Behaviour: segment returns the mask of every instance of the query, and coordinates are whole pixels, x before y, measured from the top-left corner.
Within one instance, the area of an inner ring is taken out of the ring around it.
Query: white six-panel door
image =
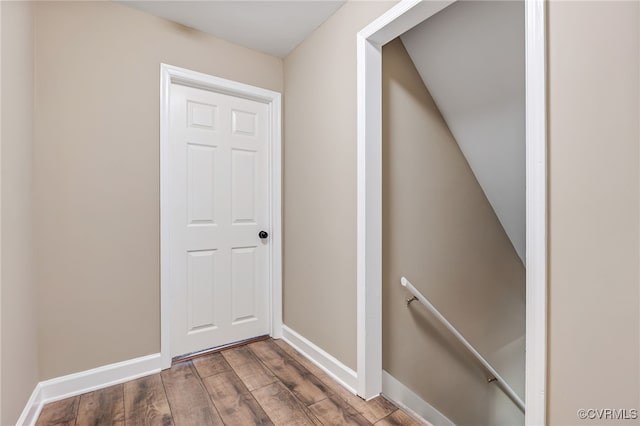
[[[267,104],[228,95],[171,83],[170,92],[170,142],[169,157],[172,251],[171,265],[174,284],[171,297],[171,357],[177,356],[269,333],[270,325],[268,238],[260,239],[259,231],[269,231],[269,172],[268,168],[269,136],[269,110]]]

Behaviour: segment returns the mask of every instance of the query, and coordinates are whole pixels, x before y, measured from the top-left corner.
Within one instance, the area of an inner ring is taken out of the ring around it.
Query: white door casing
[[[381,268],[382,250],[382,149],[382,120],[382,46],[435,14],[456,0],[431,1],[413,0],[402,0],[357,33],[357,155],[358,159],[357,276],[357,362],[358,394],[366,399],[372,398],[380,393],[382,385],[382,307],[381,302],[382,272]],[[525,373],[526,389],[525,402],[526,406],[525,425],[546,425],[547,323],[547,217],[546,64],[546,24],[544,0],[531,0],[526,2],[525,12],[526,112],[526,289],[526,360]]]
[[[173,357],[269,333],[278,338],[281,330],[280,94],[170,66],[161,66],[161,165],[162,337],[161,349],[164,369],[169,367]],[[259,238],[258,233],[263,230],[269,233],[267,240]]]

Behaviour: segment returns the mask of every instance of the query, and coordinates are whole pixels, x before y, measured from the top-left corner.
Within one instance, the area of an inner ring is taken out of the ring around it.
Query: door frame
[[[161,362],[163,370],[171,366],[171,294],[175,284],[175,278],[172,273],[171,260],[173,254],[170,218],[171,201],[169,187],[169,149],[170,89],[172,82],[196,88],[252,100],[266,104],[269,109],[269,200],[270,234],[268,292],[270,296],[270,335],[275,338],[282,338],[282,165],[281,94],[273,91],[161,63],[160,68],[160,213],[161,303]]]
[[[357,368],[359,395],[368,399],[380,394],[382,387],[382,127],[382,46],[456,1],[437,1],[402,0],[357,34]],[[526,0],[525,5],[526,135],[526,363],[525,371],[526,389],[525,401],[526,406],[525,425],[546,425],[547,317],[547,224],[546,55],[546,16],[544,0]]]

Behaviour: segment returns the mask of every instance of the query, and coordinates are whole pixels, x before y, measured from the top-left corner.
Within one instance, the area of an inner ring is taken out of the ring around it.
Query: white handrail
[[[435,316],[475,357],[483,366],[496,380],[495,380],[501,388],[520,409],[524,414],[525,410],[525,405],[523,401],[500,375],[448,320],[439,312],[427,298],[423,295],[403,276],[400,283]]]

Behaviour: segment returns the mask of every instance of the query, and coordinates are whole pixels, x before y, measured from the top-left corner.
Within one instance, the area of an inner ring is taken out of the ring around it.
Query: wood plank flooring
[[[194,426],[217,425],[240,426],[263,425],[320,425],[331,426],[354,425],[401,425],[412,426],[421,424],[381,396],[367,402],[352,394],[332,379],[316,366],[284,342],[268,339],[179,363],[160,373],[45,405],[36,426],[160,425],[165,426]]]

